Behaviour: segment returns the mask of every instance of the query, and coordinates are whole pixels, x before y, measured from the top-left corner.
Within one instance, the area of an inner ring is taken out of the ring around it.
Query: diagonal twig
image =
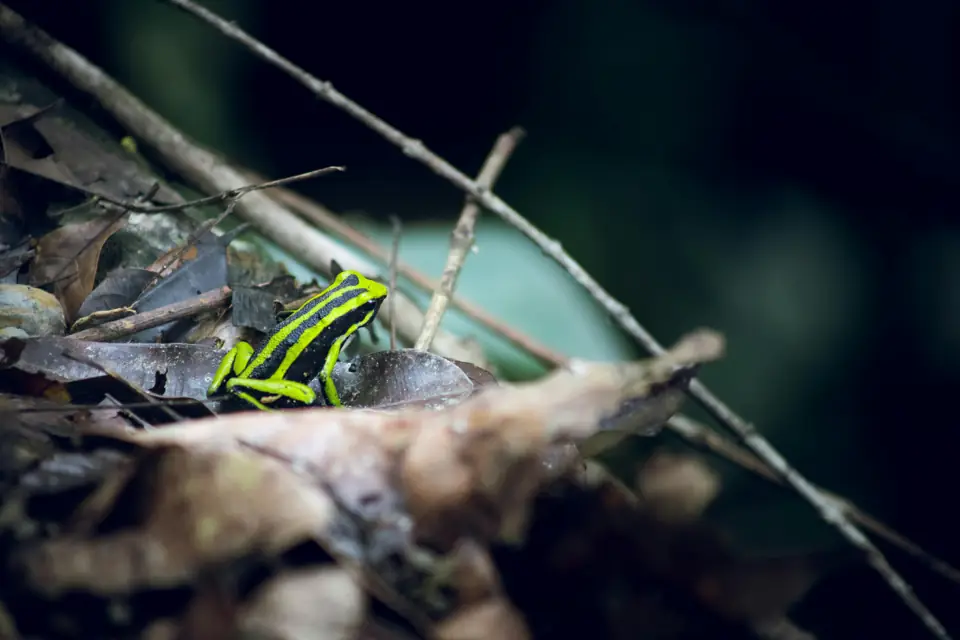
[[[772,482],[783,485],[783,480],[755,455],[741,448],[707,426],[684,415],[679,414],[672,417],[666,424],[666,428],[683,438],[687,442],[699,448],[712,452],[741,467]],[[912,541],[869,514],[847,499],[820,487],[821,492],[836,503],[838,508],[845,512],[848,517],[876,535],[914,557],[930,569],[956,584],[960,584],[960,570],[931,554]]]
[[[562,249],[560,243],[548,236],[505,202],[425,146],[422,141],[409,137],[333,88],[331,83],[322,81],[286,59],[230,22],[190,0],[165,0],[171,4],[204,21],[229,38],[241,43],[257,56],[287,73],[309,89],[319,98],[342,110],[362,122],[398,147],[408,156],[420,162],[470,195],[480,204],[520,230],[542,250],[559,264],[600,303],[623,329],[655,356],[662,356],[666,350],[633,316],[625,306],[611,295],[575,260]],[[869,564],[877,570],[889,585],[935,636],[944,640],[950,637],[940,622],[913,593],[912,589],[888,562],[877,547],[827,498],[811,483],[787,462],[779,452],[749,423],[737,414],[695,378],[690,384],[689,392],[711,415],[739,438],[790,486],[809,502],[825,521],[836,527],[843,537],[863,552]]]
[[[467,255],[474,243],[474,231],[480,208],[474,199],[468,196],[459,218],[451,234],[450,247],[439,285],[434,292],[429,306],[424,316],[424,323],[414,348],[421,350],[429,350],[444,314],[453,294],[459,274]],[[521,128],[516,127],[499,136],[478,175],[477,182],[483,188],[490,190],[515,149],[525,134]]]
[[[74,339],[95,342],[103,342],[115,340],[176,320],[223,307],[232,299],[232,289],[228,286],[224,286],[191,298],[173,303],[125,318],[107,322],[99,326],[79,331],[68,336]]]

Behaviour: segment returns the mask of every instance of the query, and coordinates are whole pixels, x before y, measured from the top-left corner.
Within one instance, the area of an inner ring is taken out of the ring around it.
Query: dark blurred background
[[[958,427],[950,401],[960,382],[960,147],[958,143],[960,4],[944,0],[854,2],[729,0],[493,0],[480,4],[449,2],[294,2],[290,0],[206,0],[207,5],[473,175],[498,134],[517,124],[529,131],[495,191],[556,239],[665,342],[700,324],[724,331],[729,341],[729,357],[703,374],[706,382],[760,428],[809,478],[849,497],[950,562],[960,563],[955,493]],[[347,165],[347,174],[301,186],[303,191],[337,211],[360,211],[376,222],[398,213],[412,236],[427,234],[436,277],[446,249],[446,235],[462,204],[461,194],[378,137],[228,40],[164,3],[147,0],[23,0],[9,4],[100,65],[193,138],[252,168],[274,177],[331,164]],[[922,629],[869,569],[844,572],[819,586],[795,614],[827,637],[871,637],[878,628],[897,638],[925,637]],[[722,510],[752,543],[787,548],[836,542],[803,504],[785,504],[784,494],[733,478]],[[959,587],[933,575],[895,550],[889,556],[946,624],[960,631]],[[523,268],[494,260],[474,287],[478,299],[496,301],[500,282],[536,289],[539,254]],[[542,321],[562,350],[564,323],[589,311],[573,308]],[[640,353],[619,338],[618,357]],[[506,318],[525,314],[522,308],[492,310]],[[615,333],[611,324],[599,319],[596,332]]]

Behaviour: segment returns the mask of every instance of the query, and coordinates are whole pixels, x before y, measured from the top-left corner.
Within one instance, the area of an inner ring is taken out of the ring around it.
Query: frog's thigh
[[[257,391],[265,394],[282,396],[306,404],[312,404],[316,398],[315,392],[307,385],[297,382],[286,380],[267,380],[234,378],[227,382],[227,389],[243,388]]]
[[[232,351],[234,355],[233,364],[233,370],[235,375],[240,375],[246,368],[254,352],[253,346],[244,341],[240,341],[235,346]]]
[[[228,378],[234,369],[237,353],[237,348],[235,347],[227,352],[221,360],[214,374],[207,391],[208,396],[213,395],[222,385],[225,379]]]

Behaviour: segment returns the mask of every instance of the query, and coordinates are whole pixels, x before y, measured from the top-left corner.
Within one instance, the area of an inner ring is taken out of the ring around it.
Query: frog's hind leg
[[[221,387],[228,378],[240,375],[247,366],[254,351],[253,347],[247,342],[241,341],[236,344],[223,358],[214,374],[213,378],[207,392],[208,397],[214,395]]]
[[[227,383],[227,389],[236,394],[241,393],[245,390],[255,391],[261,394],[279,396],[307,405],[313,404],[316,399],[316,394],[308,385],[293,381],[283,379],[271,380],[265,380],[245,378],[232,378]]]

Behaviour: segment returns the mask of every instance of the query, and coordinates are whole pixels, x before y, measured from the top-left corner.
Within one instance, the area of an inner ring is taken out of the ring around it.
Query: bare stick
[[[153,149],[167,168],[180,175],[202,192],[218,194],[251,186],[245,177],[215,154],[196,144],[77,52],[54,39],[0,2],[0,38],[21,49],[50,68],[79,90],[92,96],[121,126]],[[328,273],[332,258],[347,268],[370,274],[378,270],[375,264],[341,245],[280,205],[260,190],[245,195],[236,208],[237,214],[254,225],[260,233],[320,273]],[[412,343],[418,337],[423,315],[414,301],[395,291],[396,318],[386,318],[397,323],[398,336]],[[481,364],[482,356],[477,350],[448,332],[440,332],[434,349],[443,356]]]
[[[226,36],[243,44],[255,54],[294,77],[321,99],[339,108],[360,121],[400,148],[408,156],[417,160],[475,198],[483,206],[516,227],[559,264],[605,308],[623,329],[655,356],[664,355],[664,347],[632,315],[626,307],[606,291],[585,269],[563,250],[559,242],[549,237],[501,199],[479,185],[428,148],[420,141],[409,137],[334,89],[330,83],[322,81],[303,70],[236,26],[190,0],[166,0],[172,4],[208,23]],[[716,419],[736,434],[739,438],[815,508],[824,520],[833,525],[852,544],[864,552],[869,562],[885,579],[889,585],[920,618],[930,631],[940,639],[950,638],[945,629],[927,608],[916,598],[911,588],[889,564],[882,554],[854,524],[781,456],[777,450],[746,421],[735,413],[696,378],[690,385],[690,394]]]
[[[232,294],[231,287],[225,286],[186,300],[177,302],[129,317],[105,323],[99,326],[77,332],[68,336],[79,340],[105,342],[114,340],[179,319],[192,316],[202,312],[220,308],[230,301]]]
[[[282,178],[259,183],[246,185],[221,191],[220,193],[180,203],[159,206],[145,205],[134,202],[118,200],[106,195],[79,186],[73,187],[98,201],[106,202],[127,211],[143,213],[155,213],[179,211],[189,208],[237,200],[248,193],[283,186],[337,172],[343,172],[347,168],[340,166],[330,166]]]
[[[396,291],[397,287],[397,282],[398,270],[397,266],[399,258],[399,248],[402,232],[402,222],[398,216],[394,215],[390,217],[393,230],[393,237],[389,265],[389,283],[391,291]],[[391,324],[390,331],[390,350],[396,350],[396,328],[395,324]],[[394,304],[390,299],[389,304]],[[391,308],[391,316],[394,314]]]
[[[683,415],[676,415],[667,422],[666,427],[693,445],[718,455],[772,482],[783,485],[784,480],[753,454],[744,450],[709,428]],[[835,503],[849,518],[888,542],[914,557],[933,571],[955,583],[960,584],[960,570],[924,550],[920,546],[861,509],[847,499],[820,487],[821,492]]]
[[[468,196],[457,223],[451,234],[450,248],[439,286],[434,292],[424,318],[424,325],[414,347],[420,350],[429,350],[440,323],[452,296],[461,269],[469,252],[473,245],[475,236],[474,231],[480,208],[472,197]],[[482,167],[476,183],[485,189],[491,189],[516,147],[524,136],[524,131],[518,126],[505,133],[500,135]]]

